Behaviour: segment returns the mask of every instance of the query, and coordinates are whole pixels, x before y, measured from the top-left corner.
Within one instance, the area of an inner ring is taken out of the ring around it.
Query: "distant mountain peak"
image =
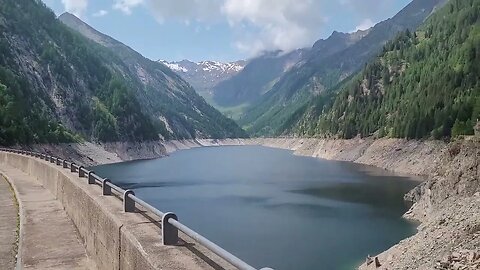
[[[187,81],[196,89],[198,93],[205,97],[211,94],[212,89],[221,82],[230,78],[243,70],[247,62],[244,60],[229,62],[223,62],[211,60],[207,60],[196,62],[190,61],[190,60],[174,61],[159,60],[159,62],[165,65],[182,77]]]
[[[118,41],[98,31],[82,20],[73,14],[68,12],[65,12],[58,17],[58,18],[62,23],[73,29],[77,31],[86,37],[102,45],[107,47],[120,44],[125,45]]]

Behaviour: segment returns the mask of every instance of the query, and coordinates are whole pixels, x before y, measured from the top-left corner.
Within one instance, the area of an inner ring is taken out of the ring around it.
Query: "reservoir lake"
[[[276,270],[353,269],[365,260],[366,255],[374,255],[387,249],[415,232],[415,226],[400,217],[408,208],[403,199],[404,194],[419,184],[418,179],[401,176],[373,167],[346,162],[330,161],[294,155],[292,151],[256,146],[224,146],[199,148],[179,151],[160,159],[144,160],[97,166],[93,168],[98,175],[108,178],[121,187],[134,190],[137,196],[164,212],[175,212],[180,221],[253,266],[259,268],[268,266]]]

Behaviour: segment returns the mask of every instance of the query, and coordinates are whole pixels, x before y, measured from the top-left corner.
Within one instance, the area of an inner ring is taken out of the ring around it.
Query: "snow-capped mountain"
[[[203,61],[196,63],[188,60],[184,60],[177,62],[170,62],[162,60],[158,61],[167,66],[191,84],[201,96],[207,97],[212,95],[212,89],[219,83],[232,77],[242,70],[246,66],[246,61],[239,61],[226,63],[215,61]]]

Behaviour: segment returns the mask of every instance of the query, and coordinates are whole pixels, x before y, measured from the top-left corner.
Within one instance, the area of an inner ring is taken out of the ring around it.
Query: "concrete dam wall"
[[[32,176],[42,185],[52,193],[56,200],[60,201],[64,209],[73,222],[84,244],[88,257],[95,262],[97,269],[231,269],[236,269],[224,260],[179,231],[180,243],[172,246],[162,245],[160,218],[140,209],[132,213],[125,213],[120,199],[115,196],[102,196],[102,189],[96,184],[88,184],[86,178],[81,178],[71,170],[42,159],[20,154],[7,152],[0,152],[0,164],[14,167]],[[51,239],[51,241],[62,241],[62,239]]]

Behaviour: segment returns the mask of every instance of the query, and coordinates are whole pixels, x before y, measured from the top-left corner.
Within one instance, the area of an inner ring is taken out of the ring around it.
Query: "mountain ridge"
[[[340,51],[336,51],[332,54],[322,55],[311,54],[307,59],[284,74],[272,88],[270,92],[254,105],[249,108],[246,113],[238,122],[250,132],[256,135],[275,135],[278,130],[297,110],[301,108],[313,97],[324,91],[333,87],[353,74],[380,51],[383,45],[400,31],[411,28],[415,29],[437,8],[444,4],[446,0],[414,0],[398,13],[391,18],[376,24],[366,35],[355,43]]]
[[[27,0],[0,0],[0,123],[2,127],[0,134],[0,144],[86,141],[144,141],[164,139],[205,137],[214,138],[245,136],[244,132],[232,121],[226,118],[208,104],[194,92],[191,86],[168,68],[145,58],[127,46],[95,30],[71,15],[65,14],[61,17],[77,23],[83,32],[91,34],[89,39],[63,24],[41,1]]]
[[[248,61],[242,60],[231,62],[223,62],[207,60],[197,62],[193,62],[185,59],[181,61],[173,61],[157,60],[168,67],[192,85],[197,92],[208,101],[212,101],[213,91],[214,87],[223,81],[227,80],[242,70]]]
[[[301,136],[324,135],[345,138],[374,136],[416,139],[432,138],[436,139],[449,138],[464,135],[473,135],[475,126],[479,126],[480,116],[480,71],[478,67],[480,52],[480,28],[478,28],[480,0],[471,0],[470,4],[453,2],[433,15],[415,32],[405,31],[386,44],[379,56],[368,63],[360,73],[344,84],[336,95],[322,96],[310,103],[298,122],[296,119],[289,122],[295,125],[294,133]]]
[[[68,13],[64,13],[58,18],[65,24],[74,30],[97,43],[101,44],[114,51],[128,67],[131,73],[136,74],[145,89],[138,88],[136,92],[141,102],[146,108],[146,113],[152,115],[156,115],[157,118],[164,122],[168,131],[175,133],[182,133],[181,137],[186,138],[207,137],[211,136],[192,126],[191,123],[195,123],[199,128],[208,128],[213,135],[217,137],[222,137],[226,136],[231,137],[235,134],[245,137],[245,133],[238,129],[233,121],[226,118],[208,104],[196,93],[192,87],[177,74],[164,65],[146,58],[126,45],[98,31],[79,19],[73,15]],[[230,136],[222,125],[225,125],[235,130]],[[183,113],[178,114],[170,109],[172,106]],[[212,121],[209,117],[215,118],[217,121]]]

